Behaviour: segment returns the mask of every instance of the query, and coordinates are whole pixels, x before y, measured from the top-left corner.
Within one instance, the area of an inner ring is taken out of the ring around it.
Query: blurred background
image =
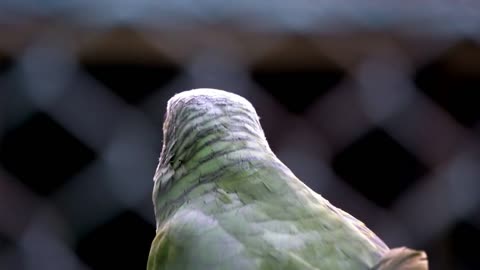
[[[220,88],[243,95],[255,105],[272,149],[305,183],[335,204],[362,220],[391,246],[406,245],[428,251],[431,269],[479,269],[478,248],[480,237],[480,2],[447,0],[388,3],[384,1],[268,1],[172,1],[46,1],[41,4],[32,0],[13,1],[3,0],[0,4],[0,269],[144,269],[155,228],[151,197],[152,179],[161,149],[162,135],[161,128],[167,100],[177,92],[200,87]]]

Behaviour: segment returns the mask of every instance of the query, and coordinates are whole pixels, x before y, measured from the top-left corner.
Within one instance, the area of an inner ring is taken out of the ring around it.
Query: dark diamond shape
[[[93,62],[83,64],[83,68],[92,76],[103,84],[116,94],[121,97],[127,102],[131,104],[136,104],[140,102],[150,94],[156,90],[172,81],[180,72],[179,68],[175,66],[162,63],[138,63],[125,61],[127,62]]]
[[[1,74],[8,71],[13,65],[13,59],[10,57],[0,52],[0,74]]]
[[[94,152],[66,131],[46,114],[38,112],[34,114],[24,122],[18,126],[6,132],[5,136],[0,143],[0,161],[7,170],[14,175],[25,184],[41,195],[47,195],[63,184],[70,177],[81,169],[87,164],[93,160],[95,156]]]
[[[5,235],[1,232],[0,233],[0,255],[7,249],[13,245],[13,242]]]
[[[319,53],[317,48],[307,40],[300,38],[296,38],[291,40],[256,63],[252,66],[250,74],[253,80],[261,87],[272,95],[280,102],[287,107],[289,111],[296,113],[302,113],[320,97],[329,91],[344,78],[345,73],[342,69],[327,58]]]
[[[468,41],[464,41],[451,48],[444,54],[432,62],[420,69],[415,75],[415,82],[419,89],[427,95],[466,127],[473,127],[480,119],[480,46],[474,42]]]
[[[119,26],[87,44],[80,53],[81,63],[84,70],[89,74],[127,102],[131,104],[137,104],[141,102],[148,96],[156,90],[164,86],[170,82],[181,72],[181,68],[177,64],[162,53],[139,33],[134,29],[127,26]]]
[[[151,244],[155,234],[155,228],[138,215],[130,211],[126,211],[111,220],[107,223],[101,225],[84,237],[80,239],[76,247],[76,251],[80,258],[88,264],[93,269],[145,269]]]
[[[448,240],[450,245],[450,249],[456,265],[455,269],[480,269],[480,262],[478,259],[478,250],[479,249],[475,248],[478,244],[480,240],[480,228],[470,223],[464,221],[460,221],[450,228],[448,235]]]
[[[395,200],[404,191],[421,176],[426,172],[426,167],[396,142],[385,132],[381,129],[375,128],[349,146],[334,157],[332,164],[334,171],[344,180],[368,198],[383,207],[389,207]]]
[[[303,113],[314,101],[327,92],[342,79],[342,73],[337,71],[320,69],[313,69],[309,69],[268,71],[254,70],[252,73],[253,80],[276,98],[292,112],[297,113]]]

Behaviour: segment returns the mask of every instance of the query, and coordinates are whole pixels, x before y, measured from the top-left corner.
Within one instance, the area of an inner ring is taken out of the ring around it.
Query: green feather
[[[300,181],[271,151],[254,108],[248,101],[237,95],[220,90],[198,89],[180,93],[169,99],[164,127],[164,142],[159,164],[154,179],[153,200],[157,225],[157,235],[152,243],[147,270],[172,269],[322,269],[372,269],[390,249],[361,222],[345,212],[335,207]]]

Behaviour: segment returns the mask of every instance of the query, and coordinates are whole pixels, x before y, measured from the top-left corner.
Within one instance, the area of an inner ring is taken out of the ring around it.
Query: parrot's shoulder
[[[387,252],[389,249],[387,245],[372,231],[366,226],[364,222],[361,221],[347,212],[340,208],[333,205],[327,200],[320,196],[319,202],[324,208],[328,209],[331,214],[331,216],[335,216],[336,219],[341,221],[343,224],[347,225],[345,229],[353,231],[366,238],[370,243],[372,245],[383,253]]]
[[[234,237],[221,226],[216,219],[196,209],[186,208],[178,211],[163,224],[158,228],[156,237],[153,241],[150,253],[147,270],[174,269],[196,269],[200,270],[205,269],[255,269],[251,257],[246,254],[244,244]]]
[[[165,226],[158,229],[155,237],[151,245],[150,251],[147,264],[147,270],[155,270],[166,269],[166,262],[174,257],[176,248],[172,243],[170,243],[168,232],[168,227]]]

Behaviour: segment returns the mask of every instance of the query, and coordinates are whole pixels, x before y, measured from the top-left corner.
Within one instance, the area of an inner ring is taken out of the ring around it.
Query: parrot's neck
[[[153,197],[158,224],[193,196],[199,192],[203,194],[214,188],[216,182],[226,178],[230,179],[256,171],[277,160],[269,147],[256,115],[252,116],[248,111],[236,108],[221,108],[225,110],[218,109],[215,113],[200,113],[180,116],[184,121],[176,121],[175,126],[170,123],[167,115],[167,123],[164,127],[164,144],[159,164],[155,178],[155,184]]]

